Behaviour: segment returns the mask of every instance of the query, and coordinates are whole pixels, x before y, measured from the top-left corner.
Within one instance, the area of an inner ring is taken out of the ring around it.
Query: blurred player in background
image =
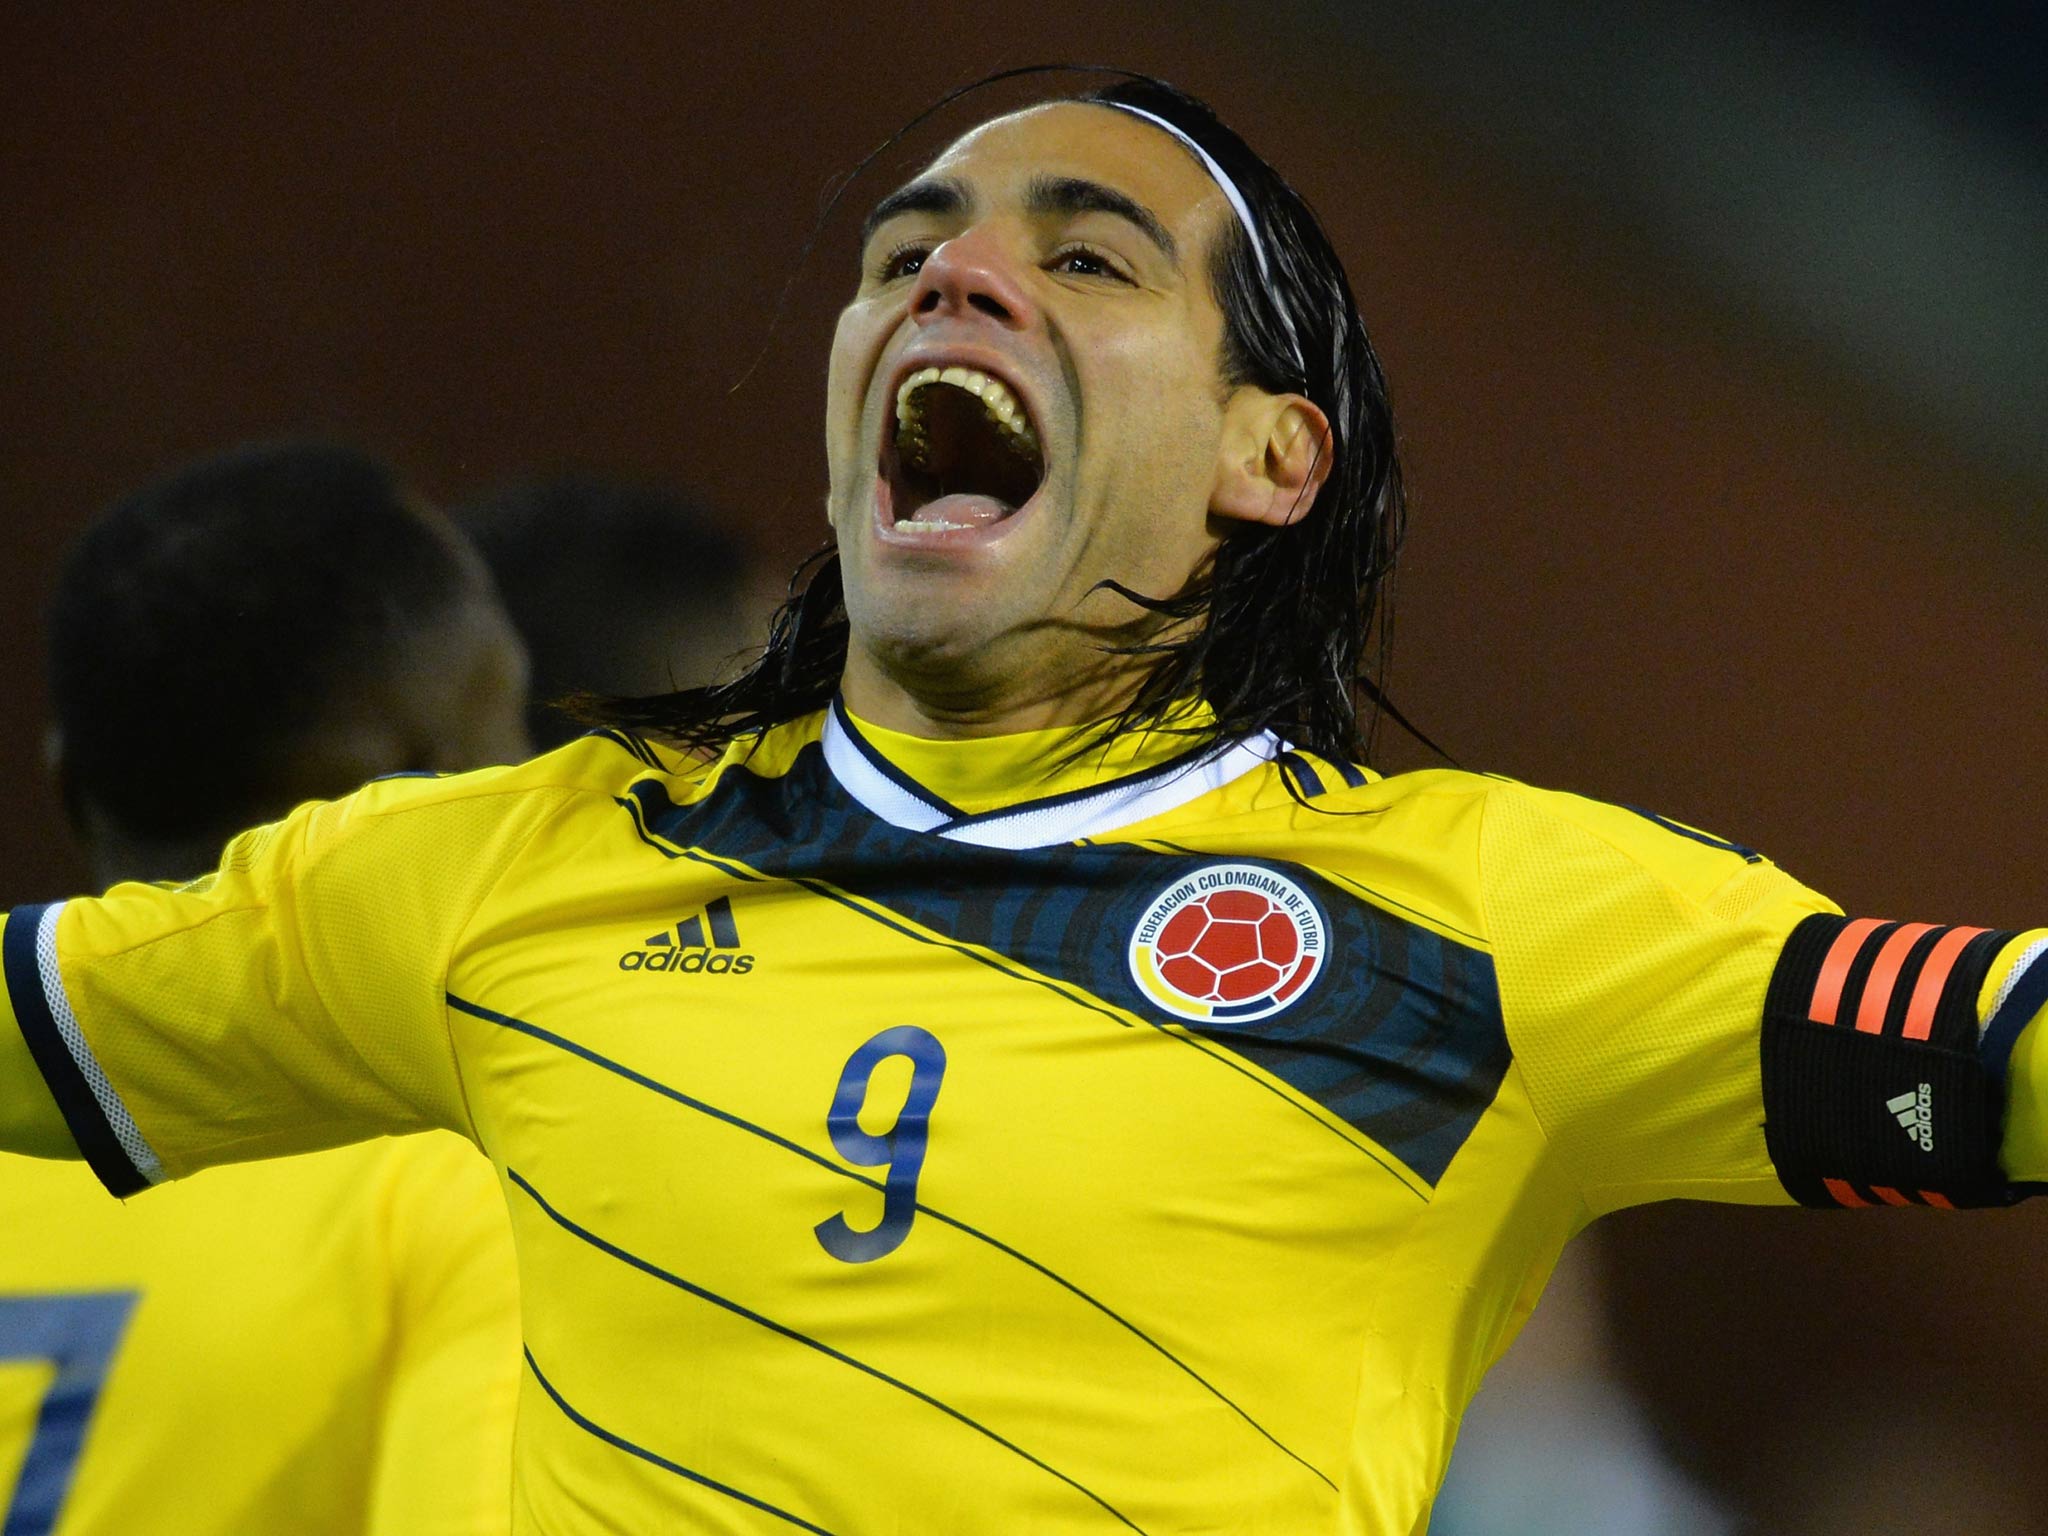
[[[1431,1536],[1734,1536],[1745,1527],[1665,1453],[1638,1400],[1620,1383],[1606,1314],[1600,1244],[1583,1236],[1566,1249],[1532,1317],[1502,1361],[1491,1370],[1462,1422],[1457,1448],[1433,1511]]]
[[[1747,848],[1651,814],[1464,772],[1379,777],[1361,766],[1375,617],[1402,523],[1386,388],[1336,254],[1300,197],[1206,106],[1156,81],[1131,80],[982,123],[871,210],[828,373],[826,440],[836,555],[780,615],[761,659],[725,686],[612,703],[608,731],[511,770],[375,786],[238,838],[204,890],[137,888],[9,913],[0,948],[15,1031],[0,1027],[0,1137],[18,1148],[85,1157],[118,1194],[229,1159],[438,1124],[474,1137],[500,1168],[521,1254],[525,1360],[514,1518],[524,1531],[1414,1532],[1424,1527],[1462,1412],[1572,1236],[1604,1210],[1671,1197],[1842,1207],[2002,1205],[2048,1174],[2048,1055],[2025,1027],[2048,1000],[2048,934],[1850,919]]]
[[[0,1511],[7,1536],[75,1536],[152,1531],[219,1536],[481,1536],[509,1522],[510,1442],[518,1363],[517,1292],[508,1228],[488,1164],[458,1137],[433,1133],[211,1172],[159,1203],[113,1204],[79,1166],[6,1156],[0,1167]],[[523,756],[524,658],[481,564],[444,519],[405,495],[382,464],[346,448],[302,444],[245,449],[189,468],[115,506],[80,538],[63,569],[50,620],[52,750],[65,801],[98,880],[186,880],[212,867],[232,831],[383,774],[458,769]]]
[[[770,604],[742,546],[720,529],[710,512],[670,490],[578,474],[517,482],[452,510],[453,520],[480,550],[532,663],[528,730],[537,749],[554,749],[589,727],[557,706],[574,695],[643,696],[710,683],[759,628],[759,615]]]
[[[349,449],[309,443],[251,447],[194,466],[114,507],[78,541],[61,578],[51,615],[52,759],[66,806],[101,878],[188,878],[213,867],[227,838],[249,825],[388,773],[451,771],[522,758],[530,749],[517,713],[524,703],[528,663],[486,570],[446,519],[403,490],[381,463]]]

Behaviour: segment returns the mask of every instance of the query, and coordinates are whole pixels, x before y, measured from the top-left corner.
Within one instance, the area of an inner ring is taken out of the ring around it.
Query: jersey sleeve
[[[2048,967],[2028,981],[2042,933],[1849,916],[1748,849],[1651,814],[1505,783],[1488,799],[1482,845],[1484,895],[1509,1035],[1546,1134],[1594,1213],[1653,1199],[1680,1197],[1844,1207],[2000,1205],[2022,1196],[2001,1164],[2008,1054],[2048,988]]]
[[[510,1527],[512,1438],[521,1366],[518,1286],[508,1217],[491,1166],[476,1150],[448,1136],[411,1137],[395,1146],[386,1204],[393,1311],[392,1349],[371,1494],[368,1536],[494,1536]]]
[[[212,1164],[311,1150],[385,1134],[442,1126],[473,1135],[447,1024],[443,985],[450,958],[471,916],[533,834],[575,791],[523,782],[514,768],[459,776],[380,781],[339,802],[312,804],[230,843],[218,871],[182,887],[125,884],[100,897],[13,910],[0,937],[9,1008],[82,1153],[111,1190],[122,1195]]]
[[[1643,812],[1502,782],[1488,795],[1481,841],[1482,889],[1510,1042],[1550,1144],[1595,1214],[1654,1199],[1685,1197],[1782,1204],[1788,1200],[1766,1143],[1760,1041],[1765,996],[1786,941],[1803,920],[1836,908],[1750,850]]]

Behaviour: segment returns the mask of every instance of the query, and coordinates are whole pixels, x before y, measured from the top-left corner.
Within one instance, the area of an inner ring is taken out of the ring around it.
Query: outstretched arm
[[[18,1026],[4,987],[0,987],[0,1149],[41,1157],[78,1159],[80,1152]]]
[[[102,896],[14,909],[0,917],[0,1150],[85,1159],[111,1191],[121,1196],[216,1164],[289,1154],[437,1125],[473,1135],[452,1049],[444,984],[458,943],[481,902],[540,827],[583,791],[498,770],[444,779],[382,780],[341,801],[305,804],[282,821],[241,835],[225,851],[219,872],[179,887],[121,883]]]
[[[1998,929],[1849,917],[1748,849],[1651,815],[1504,783],[1489,793],[1481,847],[1495,964],[1511,1044],[1551,1143],[1594,1212],[1671,1196],[1847,1208],[2001,1206],[2048,1183],[2048,928]]]

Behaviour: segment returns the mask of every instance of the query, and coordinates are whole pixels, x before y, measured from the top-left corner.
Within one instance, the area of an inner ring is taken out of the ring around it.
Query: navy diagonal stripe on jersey
[[[569,1421],[601,1441],[664,1470],[819,1536],[835,1536],[829,1530],[736,1488],[681,1465],[600,1426],[569,1404],[541,1370],[530,1349],[522,1347],[525,1363],[544,1392]]]
[[[907,926],[885,909],[837,891],[820,881],[801,879],[793,882],[918,942],[952,951],[1014,978],[1030,982],[1079,1007],[1105,1017],[1124,1028],[1131,1027],[1126,1019],[1085,992],[1076,992],[1001,955]],[[1178,1027],[1169,1027],[1154,1020],[1146,1020],[1151,1027],[1170,1038],[1200,1051],[1312,1120],[1387,1171],[1401,1187],[1420,1197],[1390,1164],[1390,1158],[1369,1142],[1357,1140],[1248,1068],[1228,1050],[1219,1050],[1210,1040],[1221,1031],[1209,1030],[1197,1032],[1183,1020]]]
[[[637,836],[650,847],[670,858],[676,858],[684,851],[657,840],[648,830],[643,806],[636,796],[614,796],[615,802],[629,813]],[[691,856],[738,880],[758,882],[769,878],[734,863],[697,850],[689,850]],[[639,788],[637,784],[629,787],[637,792]]]
[[[1341,1106],[1333,1106],[1327,1097],[1312,1090],[1303,1079],[1321,1078],[1327,1086],[1331,1077],[1337,1077],[1337,1085],[1347,1085],[1340,1073],[1350,1065],[1339,1048],[1322,1054],[1315,1043],[1305,1051],[1290,1051],[1282,1054],[1282,1067],[1290,1067],[1291,1071],[1279,1069],[1259,1058],[1268,1053],[1268,1039],[1225,1027],[1179,1020],[1173,1028],[1162,1027],[1157,1020],[1146,1020],[1155,1028],[1229,1067],[1270,1094],[1276,1094],[1281,1102],[1306,1114],[1350,1147],[1386,1168],[1386,1157],[1369,1141],[1357,1141],[1345,1133],[1337,1125],[1317,1117],[1313,1111],[1279,1091],[1266,1078],[1246,1070],[1234,1057],[1244,1057],[1271,1071],[1273,1076],[1289,1082],[1296,1092],[1302,1092],[1356,1128],[1372,1134],[1372,1126],[1367,1126],[1341,1112]],[[835,901],[908,938],[950,950],[1010,976],[1043,987],[1076,1005],[1124,1025],[1122,1014],[1103,1006],[1093,993],[1066,987],[982,946],[972,946],[945,936],[908,928],[879,903],[857,900],[820,881],[784,874],[783,879]],[[657,841],[647,830],[647,800],[659,793],[659,788],[645,779],[633,785],[635,812],[635,826],[643,841],[671,857],[692,858],[752,881],[765,881],[773,878],[702,849]],[[1476,1122],[1499,1083],[1499,1075],[1505,1072],[1505,1030],[1501,1030],[1499,1045],[1501,1072],[1496,1075],[1469,1120]],[[1407,1167],[1426,1180],[1433,1178],[1428,1166],[1419,1167],[1401,1155],[1400,1147],[1389,1147],[1389,1151]],[[1447,1166],[1451,1154],[1470,1131],[1470,1123],[1458,1127],[1456,1144],[1445,1148],[1442,1160]],[[1027,893],[1019,898],[1026,913],[1042,908],[1042,898]],[[1190,854],[1190,868],[1215,861],[1205,854]],[[973,857],[990,858],[988,850],[973,850]],[[998,858],[1022,858],[1022,854],[992,854]],[[939,843],[937,848],[959,848],[954,844]],[[1408,1189],[1407,1182],[1396,1176],[1402,1187]],[[1316,1055],[1325,1055],[1325,1061],[1315,1062]],[[1212,1041],[1221,1043],[1225,1049],[1219,1050]],[[1356,1084],[1359,1078],[1352,1074],[1350,1082]],[[1118,979],[1124,979],[1125,972],[1117,971]],[[1304,871],[1290,867],[1297,875]],[[1418,1198],[1423,1198],[1419,1192],[1411,1191]],[[1059,852],[1059,850],[1042,850],[1042,852]],[[1383,1139],[1373,1138],[1385,1146]],[[925,922],[935,922],[930,917]],[[1408,1063],[1403,1063],[1404,1072]]]
[[[516,1170],[507,1166],[506,1177],[533,1200],[545,1215],[566,1231],[604,1254],[645,1274],[747,1320],[904,1393],[950,1417],[1074,1489],[1126,1527],[1145,1536],[1142,1528],[1083,1484],[962,1411],[891,1374],[800,1331],[687,1280],[599,1236],[559,1211]]]
[[[983,849],[897,829],[859,807],[832,779],[820,749],[811,744],[778,779],[730,766],[707,797],[678,807],[651,778],[629,787],[643,831],[715,863],[737,863],[750,876],[822,883],[965,945],[1010,957],[1030,974],[1057,980],[1155,1023],[1160,1012],[1128,974],[1127,940],[1155,895],[1221,857],[1165,855],[1117,843],[1065,844],[1023,851]],[[1324,972],[1291,1006],[1253,1025],[1177,1020],[1175,1025],[1257,1065],[1371,1139],[1426,1183],[1435,1184],[1497,1092],[1511,1060],[1491,957],[1367,901],[1308,867],[1275,860],[1232,859],[1264,865],[1309,889],[1330,919]]]
[[[914,927],[877,904],[858,899],[819,880],[784,875],[786,881],[827,899],[918,943],[944,949],[1017,980],[1030,983],[1079,1008],[1092,1012],[1123,1028],[1131,1027],[1129,1019],[1091,994],[1051,979],[999,954]],[[1148,1018],[1148,1026],[1183,1045],[1196,1049],[1304,1116],[1390,1174],[1399,1186],[1419,1200],[1427,1198],[1403,1174],[1395,1159],[1369,1141],[1349,1134],[1341,1121],[1329,1119],[1258,1072],[1229,1049],[1222,1049],[1181,1022],[1169,1026]],[[632,812],[637,836],[667,857],[693,860],[751,882],[767,882],[771,877],[702,850],[661,840],[646,830],[643,808],[637,798],[618,800]]]
[[[747,1119],[696,1098],[544,1028],[447,993],[448,1005],[473,1017],[504,1027],[555,1047],[689,1109],[760,1138],[849,1181],[886,1194],[885,1182],[847,1167]],[[1334,1491],[1336,1484],[1315,1466],[1283,1443],[1238,1403],[1191,1366],[1109,1305],[1037,1260],[979,1228],[919,1200],[915,1209],[1033,1270],[1118,1325],[1189,1378],[1265,1440]]]

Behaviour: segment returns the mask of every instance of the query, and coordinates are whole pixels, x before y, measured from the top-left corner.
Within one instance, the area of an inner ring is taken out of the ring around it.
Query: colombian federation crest
[[[1155,1005],[1180,1018],[1197,1021],[1253,1021],[1278,1013],[1304,994],[1325,961],[1326,937],[1324,918],[1309,893],[1296,883],[1265,868],[1248,864],[1218,864],[1199,869],[1159,894],[1142,913],[1129,943],[1129,968],[1138,989]]]

